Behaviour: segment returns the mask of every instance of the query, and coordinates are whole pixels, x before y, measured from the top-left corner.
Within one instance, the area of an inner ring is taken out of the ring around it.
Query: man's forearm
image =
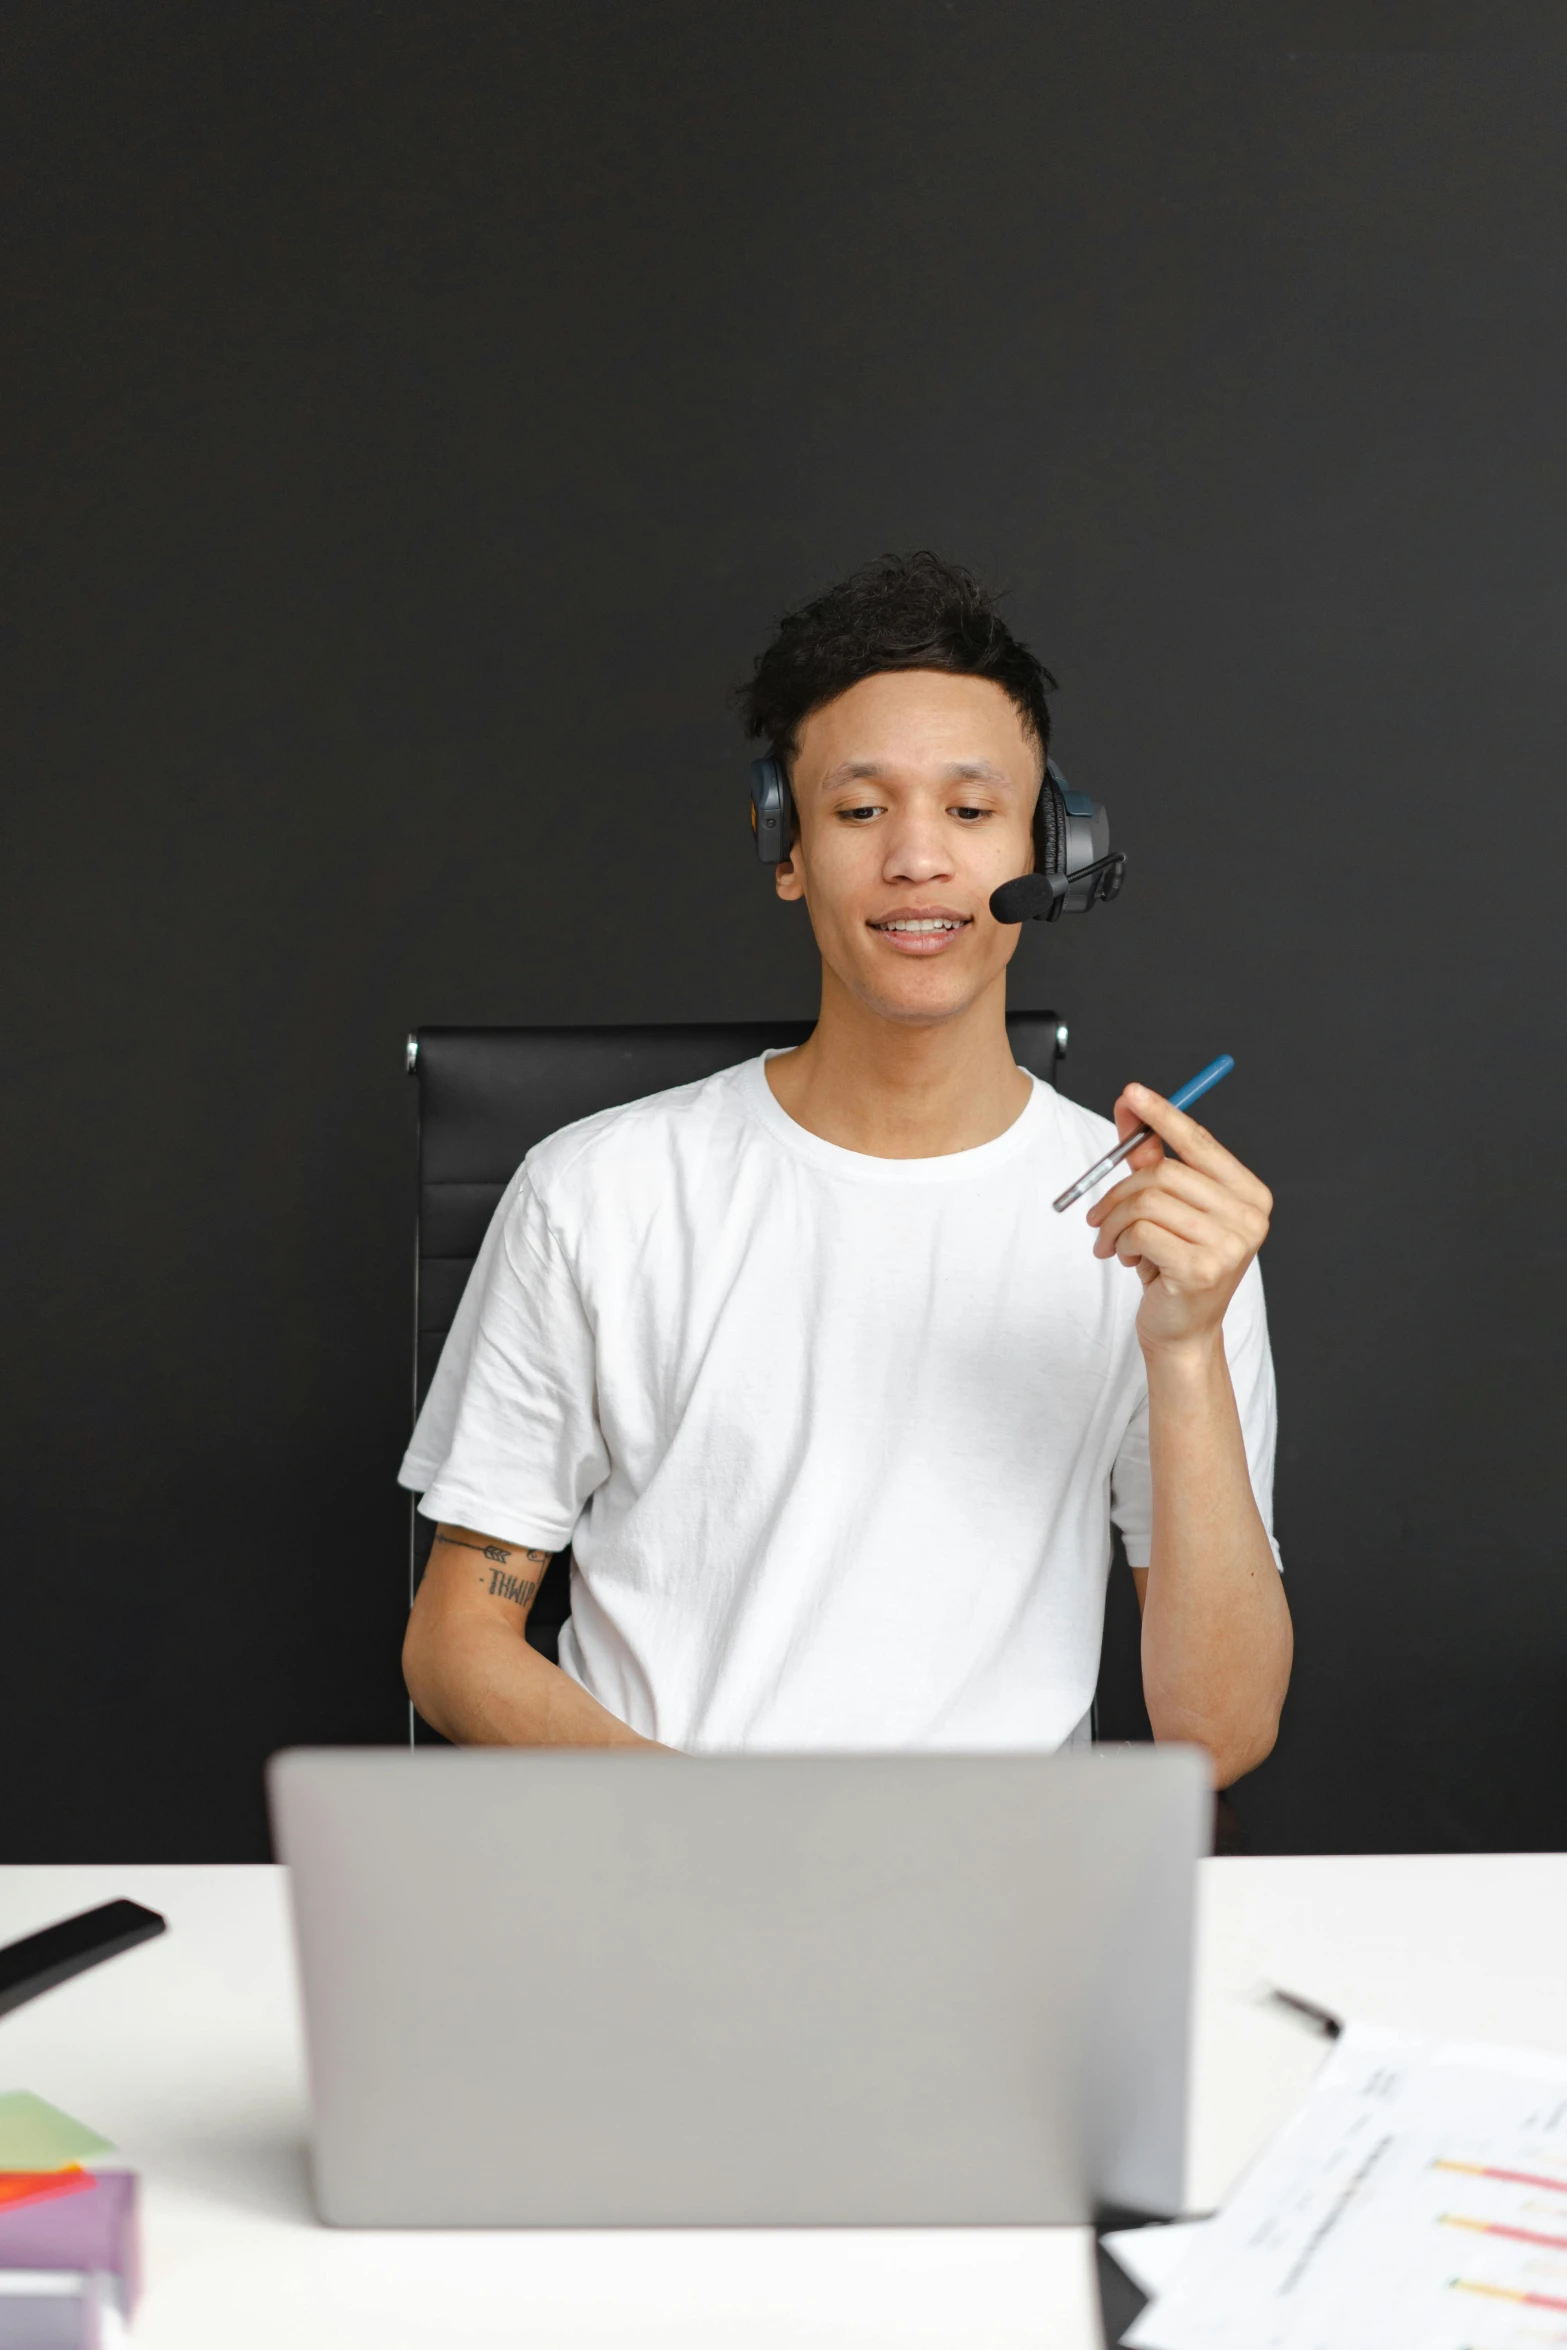
[[[1262,1761],[1273,1745],[1290,1671],[1293,1637],[1281,1583],[1250,1484],[1243,1439],[1220,1334],[1191,1350],[1150,1351],[1148,1359],[1153,1535],[1143,1617],[1142,1660],[1145,1699],[1156,1738],[1202,1743],[1213,1755],[1216,1783],[1226,1785]]]
[[[464,1744],[526,1746],[648,1746],[654,1742],[643,1739],[504,1623],[449,1613],[421,1622],[417,1604],[404,1647],[404,1676],[418,1713],[445,1737]]]

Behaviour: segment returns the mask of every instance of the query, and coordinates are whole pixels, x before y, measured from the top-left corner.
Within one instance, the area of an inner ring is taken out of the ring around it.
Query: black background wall
[[[401,1043],[412,1022],[798,1014],[812,1008],[812,955],[748,855],[742,745],[724,699],[775,613],[873,551],[933,542],[1013,585],[1013,615],[1061,675],[1057,747],[1069,775],[1107,798],[1134,868],[1116,911],[1024,943],[1015,994],[1071,1018],[1073,1088],[1102,1109],[1128,1074],[1168,1083],[1223,1048],[1239,1061],[1213,1119],[1277,1189],[1268,1271],[1285,1428],[1277,1500],[1301,1655],[1282,1746],[1236,1801],[1257,1849],[1559,1844],[1567,1831],[1567,1627],[1559,1521],[1562,715],[1567,593],[1567,69],[1541,36],[1560,12],[934,0],[190,6],[16,0],[3,24],[6,707],[4,820],[6,1373],[0,1767],[7,1858],[260,1856],[260,1761],[283,1741],[398,1738],[405,1523],[392,1477],[407,1424],[412,1106]]]

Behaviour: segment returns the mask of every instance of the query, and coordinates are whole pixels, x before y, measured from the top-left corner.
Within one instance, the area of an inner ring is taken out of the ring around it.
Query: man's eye
[[[964,821],[977,820],[988,815],[992,812],[983,808],[968,806],[958,806],[949,811]]]
[[[881,812],[875,805],[840,809],[839,814],[844,820],[852,822],[861,822],[869,819]]]

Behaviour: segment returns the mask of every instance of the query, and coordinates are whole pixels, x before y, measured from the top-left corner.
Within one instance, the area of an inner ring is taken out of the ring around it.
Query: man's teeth
[[[959,921],[946,919],[921,919],[917,920],[889,920],[877,926],[888,931],[920,933],[955,930],[963,926]]]

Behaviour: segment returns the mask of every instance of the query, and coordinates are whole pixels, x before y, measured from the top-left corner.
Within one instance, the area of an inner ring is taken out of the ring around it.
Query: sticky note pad
[[[29,2091],[0,2092],[0,2171],[49,2171],[92,2160],[115,2151],[109,2141]]]
[[[17,2272],[0,2273],[0,2342],[52,2350],[100,2350],[104,2340],[104,2280],[95,2276],[60,2272]]]
[[[134,2173],[115,2170],[89,2176],[82,2191],[0,2209],[0,2271],[97,2273],[109,2279],[123,2313],[128,2315],[136,2304],[140,2275],[137,2177]]]

